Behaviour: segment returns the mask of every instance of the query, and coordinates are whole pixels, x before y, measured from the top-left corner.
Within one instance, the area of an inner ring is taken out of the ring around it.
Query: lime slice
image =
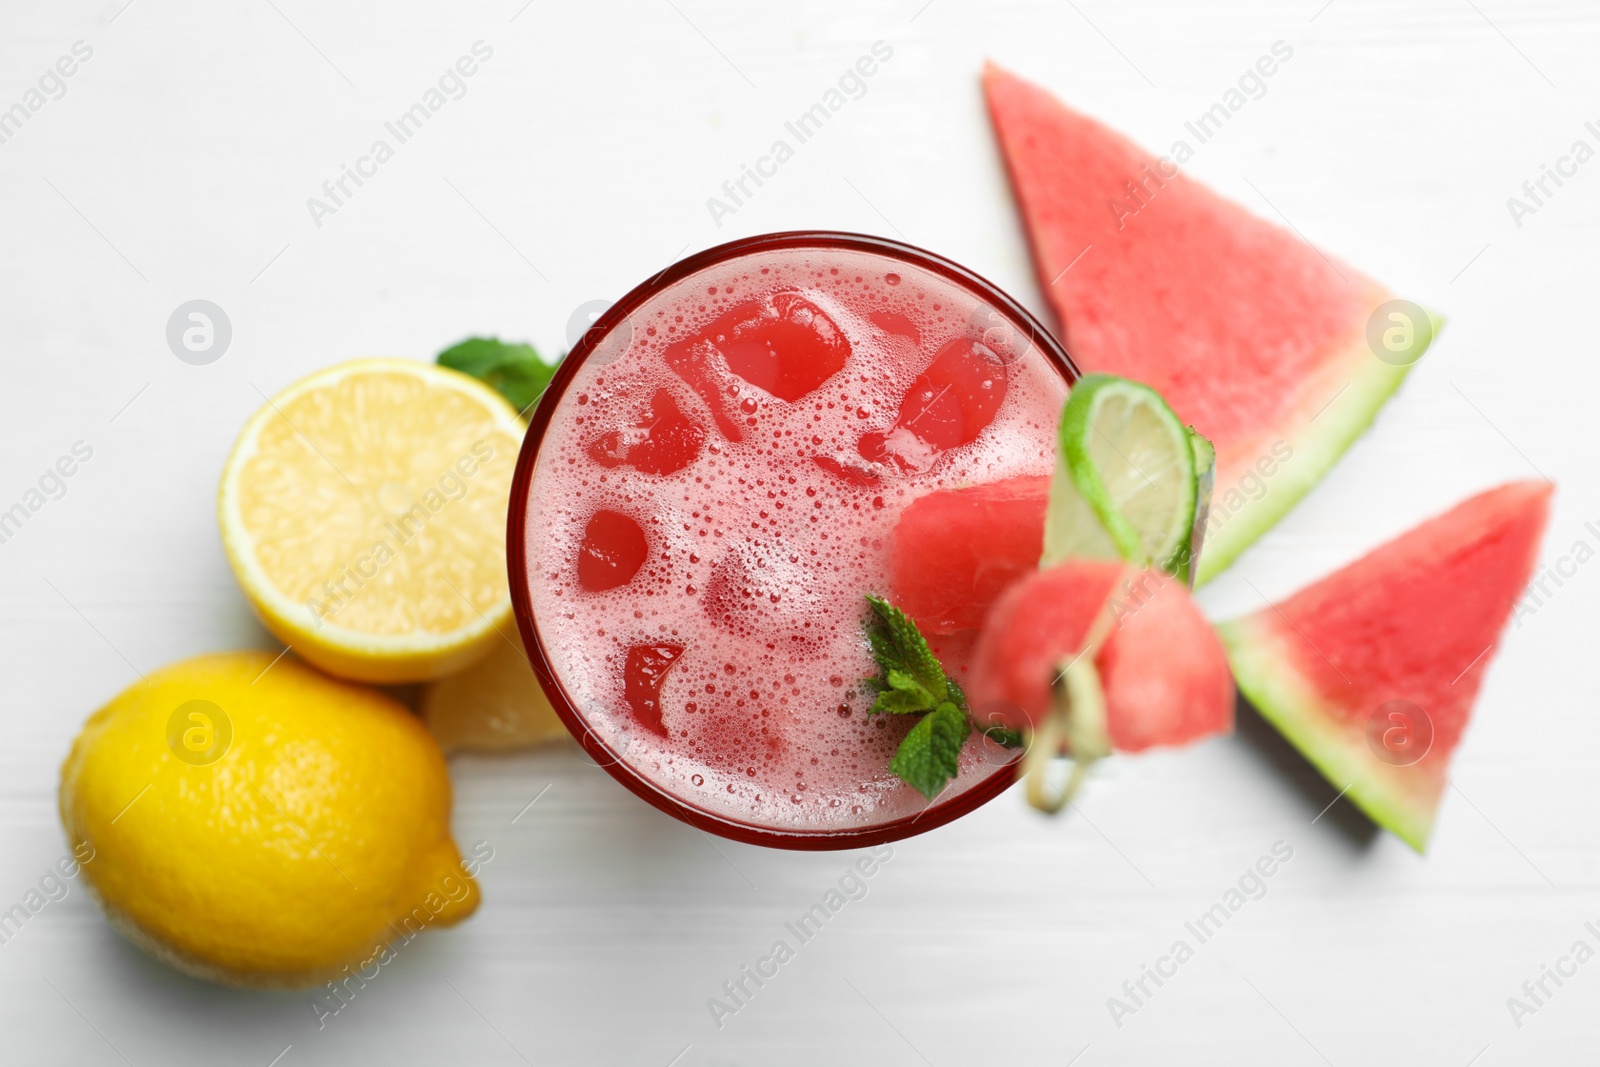
[[[1120,559],[1138,566],[1155,566],[1185,579],[1189,576],[1197,533],[1204,523],[1197,465],[1209,468],[1215,459],[1209,442],[1185,427],[1158,393],[1141,383],[1106,375],[1088,375],[1074,385],[1062,415],[1057,470],[1051,484],[1042,562],[1046,567],[1072,557]]]
[[[1189,426],[1188,432],[1194,459],[1197,484],[1195,514],[1188,554],[1187,568],[1181,572],[1191,587],[1195,584],[1199,559],[1204,541],[1214,489],[1215,477],[1215,448],[1208,439]]]

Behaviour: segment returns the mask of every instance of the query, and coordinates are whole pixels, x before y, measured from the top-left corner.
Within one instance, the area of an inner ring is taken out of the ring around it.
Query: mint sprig
[[[541,396],[554,374],[556,366],[545,362],[530,344],[501,342],[498,338],[472,337],[443,351],[437,356],[437,363],[479,379],[502,394],[524,417]]]
[[[883,675],[865,683],[879,692],[867,714],[919,714],[924,716],[905,737],[890,764],[890,769],[931,801],[958,772],[959,753],[972,728],[963,691],[947,675],[913,620],[881,597],[867,596],[875,614],[868,629],[868,640]]]
[[[959,754],[971,730],[971,725],[965,712],[952,703],[946,702],[921,718],[907,735],[889,764],[890,769],[930,800],[934,799],[958,772]]]

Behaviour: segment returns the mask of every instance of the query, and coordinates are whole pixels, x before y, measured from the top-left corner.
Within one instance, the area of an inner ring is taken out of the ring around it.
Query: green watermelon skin
[[[1367,427],[1413,365],[1395,366],[1378,359],[1366,343],[1367,321],[1391,295],[1382,286],[1190,179],[1116,132],[1064,106],[1045,91],[990,64],[983,78],[989,109],[1026,227],[1041,287],[1057,312],[1064,342],[1082,371],[1122,375],[1149,384],[1216,447],[1215,500],[1195,578],[1199,585],[1222,570],[1310,490]],[[1431,317],[1430,340],[1443,323]]]
[[[1518,481],[1484,492],[1415,528],[1279,604],[1218,627],[1240,690],[1325,776],[1373,819],[1421,852],[1429,839],[1449,768],[1502,631],[1536,565],[1553,486],[1543,481]],[[1400,766],[1379,758],[1368,739],[1368,718],[1390,700],[1406,700],[1423,709],[1432,725],[1432,745],[1418,762]]]

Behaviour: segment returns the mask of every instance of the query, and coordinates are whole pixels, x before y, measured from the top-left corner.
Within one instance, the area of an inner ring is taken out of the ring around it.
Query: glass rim
[[[754,253],[801,248],[868,252],[907,263],[961,286],[1026,330],[1030,341],[1071,387],[1082,375],[1061,342],[1027,309],[989,280],[955,262],[902,241],[842,231],[808,230],[763,234],[724,243],[682,258],[638,285],[608,308],[564,357],[529,418],[510,492],[506,544],[509,581],[514,614],[527,658],[555,713],[591,759],[627,789],[659,810],[697,828],[731,840],[789,850],[835,850],[865,847],[900,840],[932,830],[971,812],[1007,790],[1014,781],[1015,758],[994,766],[992,772],[945,802],[935,798],[920,812],[869,825],[821,830],[782,829],[748,822],[688,803],[646,778],[593,732],[546,656],[532,608],[527,561],[527,506],[538,456],[554,411],[577,372],[611,331],[651,298],[703,269]]]

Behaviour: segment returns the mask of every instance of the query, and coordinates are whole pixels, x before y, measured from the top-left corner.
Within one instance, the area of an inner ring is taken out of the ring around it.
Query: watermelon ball
[[[1232,729],[1236,691],[1222,645],[1183,584],[1154,571],[1138,570],[1113,561],[1074,559],[1031,575],[1011,586],[995,604],[974,650],[969,693],[974,706],[992,710],[1005,727],[1035,733],[1053,716],[1072,713],[1059,702],[1057,682],[1067,665],[1082,655],[1091,658],[1103,698],[1106,734],[1114,751],[1137,752],[1159,745],[1180,745]]]

